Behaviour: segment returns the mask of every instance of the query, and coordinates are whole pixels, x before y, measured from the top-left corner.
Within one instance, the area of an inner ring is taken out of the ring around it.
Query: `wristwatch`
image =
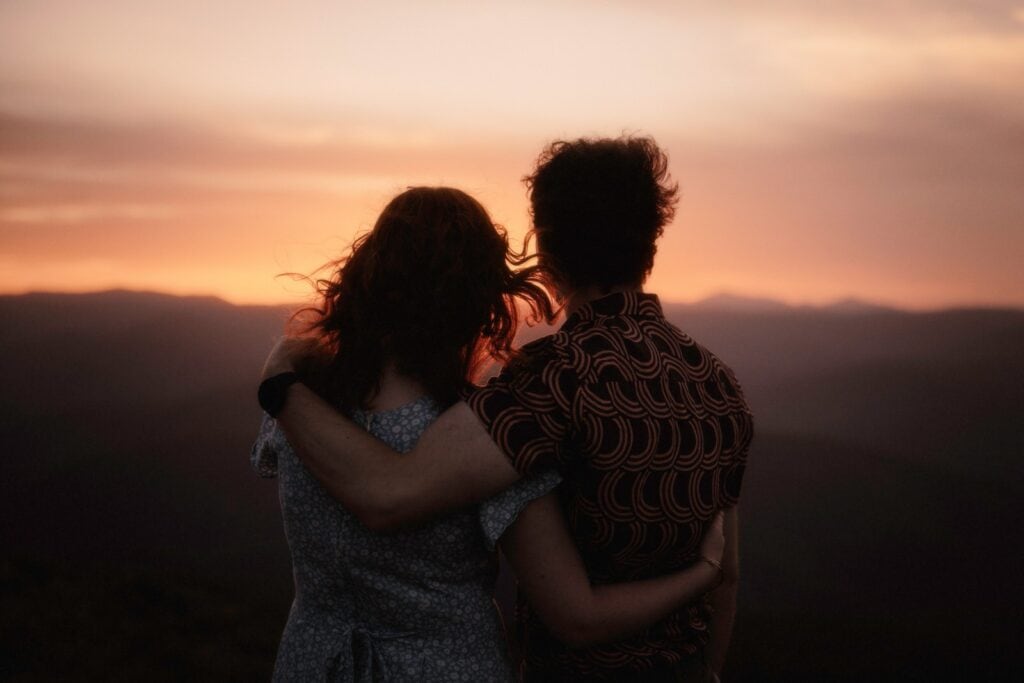
[[[257,394],[259,405],[269,415],[275,418],[284,407],[287,396],[287,389],[294,383],[301,381],[299,374],[292,371],[288,371],[269,377],[260,383]]]

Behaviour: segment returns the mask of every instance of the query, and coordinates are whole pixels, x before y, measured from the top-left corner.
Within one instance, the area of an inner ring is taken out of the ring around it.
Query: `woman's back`
[[[491,598],[496,568],[486,548],[477,508],[454,514],[420,528],[391,535],[371,533],[328,495],[298,459],[274,421],[266,416],[253,452],[253,463],[265,477],[277,474],[286,534],[293,559],[296,595],[278,653],[274,680],[467,680],[509,680],[511,675],[501,625]],[[397,451],[407,452],[441,410],[430,398],[423,398],[381,412],[353,412],[353,419]]]
[[[508,357],[517,326],[517,301],[550,318],[551,309],[537,265],[512,271],[527,260],[510,249],[504,230],[497,227],[477,200],[456,189],[419,187],[408,189],[388,202],[371,231],[354,241],[350,254],[333,264],[330,277],[315,279],[319,300],[297,317],[323,351],[302,370],[302,380],[398,452],[409,451],[440,408],[424,395],[448,405],[469,389],[483,362]],[[278,657],[277,678],[364,680],[501,680],[511,678],[500,625],[491,597],[495,568],[484,541],[493,542],[526,503],[551,489],[558,478],[517,484],[480,508],[491,513],[479,516],[475,506],[416,530],[387,537],[371,533],[332,500],[297,459],[273,421],[266,421],[252,456],[263,474],[280,473],[281,504],[295,571],[296,597]],[[375,412],[360,412],[369,401]]]

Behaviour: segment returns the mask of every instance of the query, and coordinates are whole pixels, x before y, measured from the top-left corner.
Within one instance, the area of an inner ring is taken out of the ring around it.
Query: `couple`
[[[540,263],[527,268],[477,202],[457,189],[413,188],[394,199],[329,280],[318,283],[322,299],[310,323],[311,339],[284,339],[268,357],[258,397],[266,414],[252,457],[260,474],[279,477],[283,516],[294,567],[296,595],[278,653],[275,680],[502,681],[515,678],[492,601],[495,545],[502,549],[516,573],[520,595],[521,675],[525,680],[711,681],[722,666],[732,629],[738,567],[737,502],[752,430],[751,416],[730,368],[664,319],[657,297],[642,292],[662,230],[673,216],[676,194],[663,152],[647,137],[555,142],[544,151],[527,183]],[[553,311],[541,283],[549,285],[568,317],[558,332],[511,352],[519,305],[550,319]],[[501,374],[481,388],[471,383],[482,364],[492,358],[508,360]]]

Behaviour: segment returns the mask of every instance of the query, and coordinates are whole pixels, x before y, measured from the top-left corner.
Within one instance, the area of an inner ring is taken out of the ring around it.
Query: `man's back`
[[[503,375],[469,399],[469,403],[520,473],[554,464],[566,479],[560,493],[570,527],[594,583],[609,583],[664,574],[694,562],[701,539],[716,511],[737,504],[752,428],[751,415],[731,371],[715,357],[665,320],[656,296],[621,291],[591,302],[576,311],[556,334],[529,345]],[[709,613],[703,604],[695,604],[629,640],[583,650],[571,650],[549,635],[527,609],[526,657],[531,668],[580,674],[647,668],[676,661],[701,649],[706,642]]]

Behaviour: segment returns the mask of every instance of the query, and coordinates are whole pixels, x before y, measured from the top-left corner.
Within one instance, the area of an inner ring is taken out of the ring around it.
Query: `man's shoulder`
[[[695,339],[688,333],[669,321],[664,320],[664,327],[670,331],[677,346],[677,354],[682,361],[681,367],[687,371],[688,379],[695,380],[705,379],[726,384],[742,398],[742,391],[732,367],[728,364],[715,352]]]
[[[564,365],[569,362],[569,355],[568,350],[570,343],[569,336],[564,332],[558,331],[527,343],[519,348],[508,361],[502,375],[539,374],[551,368]]]

